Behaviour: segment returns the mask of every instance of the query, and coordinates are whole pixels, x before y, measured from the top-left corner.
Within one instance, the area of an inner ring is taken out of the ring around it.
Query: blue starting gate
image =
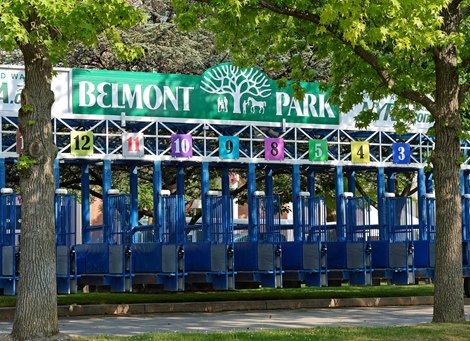
[[[78,280],[76,268],[75,246],[77,242],[77,231],[76,227],[77,219],[77,198],[75,194],[67,194],[66,191],[57,190],[55,195],[54,206],[56,234],[56,261],[57,287],[58,293],[63,294],[77,293]]]
[[[180,195],[162,195],[157,198],[158,211],[158,216],[154,217],[154,223],[150,225],[134,227],[132,233],[133,237],[132,250],[132,269],[134,285],[150,286],[154,285],[163,286],[163,290],[174,291],[184,291],[185,273],[184,263],[185,253],[184,247],[185,241],[185,203],[184,196]]]
[[[3,289],[3,295],[16,295],[16,283],[18,279],[19,239],[17,225],[17,215],[16,194],[9,189],[2,189],[0,196],[0,245],[1,249],[0,258],[0,289]]]
[[[104,206],[107,207],[103,215],[104,221],[104,225],[92,226],[84,226],[82,232],[84,244],[77,244],[74,249],[76,260],[76,275],[81,286],[87,285],[94,286],[110,286],[112,292],[119,292],[130,291],[132,287],[132,277],[130,242],[129,213],[129,195],[121,194],[108,193],[105,199]]]
[[[234,250],[233,239],[233,199],[229,196],[223,195],[218,191],[210,191],[207,196],[208,214],[208,219],[203,218],[201,240],[194,238],[187,242],[185,246],[185,268],[187,275],[186,279],[190,288],[210,284],[214,290],[226,290],[235,288]]]
[[[242,282],[260,283],[264,287],[282,287],[282,251],[281,242],[287,239],[283,233],[280,219],[281,213],[281,204],[279,195],[271,195],[267,196],[262,192],[256,194],[253,199],[255,203],[256,211],[256,216],[243,239],[240,238],[234,245],[235,249],[235,268],[237,279],[237,283]]]
[[[327,243],[328,255],[329,282],[335,284],[346,280],[353,285],[372,285],[372,250],[370,241],[375,233],[371,230],[370,221],[370,199],[367,197],[355,197],[350,193],[344,193],[343,200],[344,213],[342,224],[337,226],[337,230],[336,239]]]
[[[384,198],[385,220],[385,225],[383,230],[379,232],[378,238],[371,242],[372,252],[372,265],[374,272],[373,278],[379,280],[383,279],[390,281],[394,284],[411,284],[415,283],[414,246],[416,231],[413,225],[412,197],[395,197],[393,193],[386,193]]]
[[[413,243],[414,249],[414,254],[415,278],[423,278],[427,280],[432,280],[434,277],[435,255],[435,233],[436,235],[435,198],[433,193],[426,193],[423,199],[425,215],[420,218],[423,219],[419,233],[419,238],[416,238]]]
[[[282,243],[282,254],[283,284],[292,283],[297,287],[302,283],[308,286],[327,286],[327,261],[326,232],[326,205],[324,196],[310,197],[310,192],[299,194],[300,214],[300,222],[301,240],[289,240]]]

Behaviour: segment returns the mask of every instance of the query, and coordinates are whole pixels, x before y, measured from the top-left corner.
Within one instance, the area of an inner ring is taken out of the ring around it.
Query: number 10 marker
[[[171,137],[171,153],[172,157],[192,157],[193,153],[192,152],[192,135],[188,134],[173,134]]]

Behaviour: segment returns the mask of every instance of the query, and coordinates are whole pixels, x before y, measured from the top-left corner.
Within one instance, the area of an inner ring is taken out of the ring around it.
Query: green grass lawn
[[[87,338],[86,340],[127,340],[138,341],[142,340],[159,341],[200,341],[237,340],[241,341],[250,340],[262,341],[283,340],[295,341],[302,340],[354,341],[365,340],[382,340],[386,341],[397,340],[414,340],[418,341],[427,340],[437,341],[438,340],[447,340],[457,341],[470,340],[470,322],[465,323],[445,324],[426,324],[410,327],[323,327],[307,329],[295,329],[273,330],[238,332],[210,333],[212,334],[198,333],[146,334],[130,337],[101,337]],[[84,337],[78,340],[85,340]]]
[[[80,304],[78,305],[95,304],[121,304],[144,303],[183,302],[231,301],[256,300],[276,300],[299,299],[333,298],[368,297],[396,297],[419,296],[432,296],[434,288],[432,285],[388,286],[384,286],[367,287],[353,286],[329,287],[311,287],[276,289],[247,289],[222,292],[191,292],[169,293],[146,294],[140,293],[84,293],[69,295],[60,295],[58,298],[58,304],[63,305]],[[0,307],[14,306],[16,301],[16,297],[6,296],[0,296]]]

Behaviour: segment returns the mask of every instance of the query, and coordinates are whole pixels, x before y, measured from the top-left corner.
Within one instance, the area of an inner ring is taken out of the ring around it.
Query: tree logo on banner
[[[201,90],[211,94],[219,95],[217,99],[217,112],[228,112],[229,101],[228,96],[231,96],[233,100],[233,113],[238,114],[242,113],[263,114],[266,108],[266,101],[262,101],[271,95],[271,84],[269,78],[259,70],[252,68],[241,68],[228,64],[222,64],[205,72],[201,81]]]

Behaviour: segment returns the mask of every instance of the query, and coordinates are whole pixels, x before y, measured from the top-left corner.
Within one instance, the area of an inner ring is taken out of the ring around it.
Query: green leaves
[[[127,60],[140,57],[142,53],[141,47],[123,45],[119,33],[119,29],[128,28],[143,22],[145,18],[142,12],[124,0],[84,0],[80,1],[58,0],[18,0],[14,1],[3,1],[0,6],[0,46],[5,49],[10,50],[20,45],[29,44],[45,48],[53,63],[62,60],[67,52],[78,42],[87,45],[96,44],[100,35],[105,34],[110,37],[119,56]]]
[[[334,87],[330,95],[330,101],[339,104],[343,113],[349,110],[356,104],[362,102],[365,92],[373,99],[379,99],[394,95],[400,96],[414,92],[424,94],[436,94],[433,48],[451,42],[459,47],[465,45],[468,30],[464,30],[459,34],[447,34],[440,29],[443,21],[441,11],[448,3],[444,0],[402,1],[378,0],[374,1],[352,0],[325,0],[320,2],[284,0],[264,2],[245,0],[230,1],[210,0],[198,2],[186,0],[173,0],[179,25],[187,29],[203,26],[216,34],[218,49],[231,51],[235,63],[242,65],[255,65],[260,63],[268,70],[279,70],[287,64],[287,71],[283,76],[295,81],[318,81],[319,70],[314,65],[329,65],[329,78],[323,87]],[[401,131],[407,127],[407,120],[415,119],[407,110],[397,111],[396,128]],[[362,128],[374,117],[372,111],[366,111],[357,123]],[[298,88],[295,95],[302,96]],[[412,103],[411,97],[405,103]]]

